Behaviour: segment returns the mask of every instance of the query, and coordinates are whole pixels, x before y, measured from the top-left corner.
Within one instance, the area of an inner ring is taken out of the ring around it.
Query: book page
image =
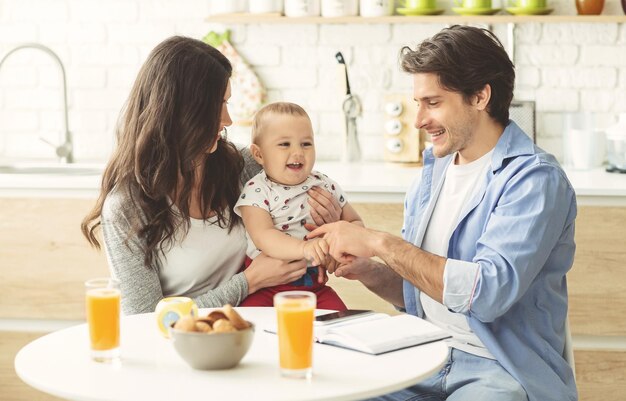
[[[404,314],[396,316],[362,322],[355,322],[337,327],[327,329],[324,333],[319,333],[318,341],[322,343],[339,346],[373,354],[377,354],[430,342],[449,337],[448,333],[429,322],[411,315]]]

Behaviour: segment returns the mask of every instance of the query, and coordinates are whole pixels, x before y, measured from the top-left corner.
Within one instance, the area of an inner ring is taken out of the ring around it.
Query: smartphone
[[[371,310],[346,310],[344,311],[340,311],[318,316],[315,317],[315,324],[320,325],[333,324],[361,317],[375,313]]]

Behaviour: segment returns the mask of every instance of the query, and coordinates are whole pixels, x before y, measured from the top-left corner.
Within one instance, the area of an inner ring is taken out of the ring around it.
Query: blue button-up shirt
[[[535,146],[530,138],[513,122],[509,122],[494,150],[490,166],[473,197],[463,209],[450,239],[444,274],[443,304],[453,312],[465,314],[470,327],[497,360],[525,388],[530,401],[578,400],[573,372],[564,358],[565,322],[567,311],[567,291],[566,274],[572,266],[575,251],[574,234],[574,221],[577,214],[575,193],[565,174],[554,157]],[[445,176],[445,172],[454,157],[435,158],[430,149],[424,152],[424,166],[422,174],[411,187],[406,196],[403,235],[405,240],[420,246]],[[420,303],[419,290],[405,280],[404,296],[406,312],[422,317],[424,313]]]

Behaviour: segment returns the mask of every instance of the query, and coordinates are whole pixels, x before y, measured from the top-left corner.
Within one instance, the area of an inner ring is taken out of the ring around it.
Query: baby
[[[314,136],[310,119],[303,108],[293,103],[277,102],[265,106],[256,113],[252,129],[251,154],[264,169],[244,185],[240,198],[235,207],[235,213],[241,216],[247,231],[248,244],[246,265],[262,252],[270,257],[287,260],[307,259],[309,266],[306,275],[290,284],[266,288],[251,294],[242,302],[240,306],[272,306],[274,293],[290,290],[304,290],[316,293],[318,309],[346,310],[346,306],[332,288],[325,285],[323,272],[318,272],[318,266],[324,266],[327,261],[328,245],[322,237],[307,241],[305,223],[313,224],[309,210],[307,190],[317,186],[331,193],[342,207],[341,220],[362,224],[360,217],[352,206],[348,204],[340,187],[325,175],[312,170],[315,162]]]

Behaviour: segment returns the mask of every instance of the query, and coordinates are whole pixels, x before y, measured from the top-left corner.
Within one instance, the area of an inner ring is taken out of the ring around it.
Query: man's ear
[[[475,105],[478,110],[486,110],[489,104],[491,96],[491,86],[487,83],[481,90],[476,93],[474,99]]]
[[[250,150],[252,155],[257,163],[263,166],[263,159],[261,151],[259,146],[254,143],[250,145]]]

